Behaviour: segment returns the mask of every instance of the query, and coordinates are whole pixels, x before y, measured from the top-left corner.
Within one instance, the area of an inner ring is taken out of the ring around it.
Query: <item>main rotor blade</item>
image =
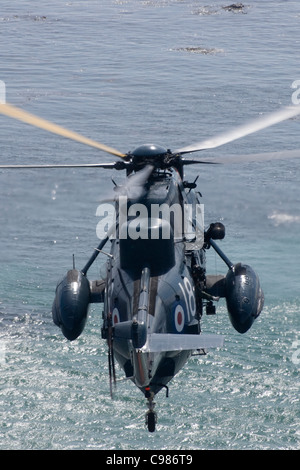
[[[189,159],[182,158],[182,160],[181,161],[183,165],[200,164],[218,164],[222,162],[219,162],[211,160],[206,160],[200,159],[202,160],[193,159]]]
[[[204,163],[217,164],[227,164],[257,162],[279,160],[287,160],[296,158],[300,158],[300,149],[295,150],[280,151],[261,153],[256,154],[234,155],[224,155],[217,157],[211,157],[204,161],[203,160],[191,159],[187,160],[187,164],[191,165],[192,164]],[[182,162],[184,165],[186,161],[183,158]]]
[[[41,169],[46,168],[44,169],[53,168],[107,168],[112,169],[116,167],[116,163],[105,163],[101,164],[57,164],[33,165],[17,165],[19,164],[13,165],[0,165],[0,169],[37,169],[35,168]]]
[[[210,139],[204,140],[200,142],[174,151],[173,154],[181,154],[216,148],[220,146],[258,131],[288,119],[296,116],[300,114],[300,106],[289,106],[281,109],[275,112],[262,116],[259,118],[220,134]]]
[[[125,156],[124,154],[119,152],[119,151],[93,140],[85,137],[79,134],[64,128],[51,122],[34,115],[14,106],[10,104],[4,103],[0,103],[0,113],[7,116],[47,131],[81,143],[101,150],[119,157],[124,158]]]

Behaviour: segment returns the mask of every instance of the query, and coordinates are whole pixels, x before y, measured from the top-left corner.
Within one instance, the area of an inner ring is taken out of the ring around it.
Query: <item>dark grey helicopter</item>
[[[201,320],[204,310],[209,314],[215,314],[215,304],[221,297],[225,298],[230,321],[238,332],[245,333],[262,311],[264,299],[258,276],[249,265],[241,263],[233,264],[216,244],[216,240],[223,239],[225,235],[225,227],[219,222],[211,223],[205,231],[200,195],[195,181],[185,181],[184,165],[217,163],[216,161],[184,158],[185,154],[216,147],[300,114],[300,106],[287,107],[213,138],[178,150],[172,151],[153,144],[143,145],[126,154],[62,128],[7,104],[0,104],[0,113],[115,155],[122,159],[112,163],[65,165],[1,165],[0,168],[31,168],[94,167],[124,170],[127,176],[124,186],[115,186],[114,215],[112,223],[85,266],[80,271],[74,266],[58,284],[52,310],[54,323],[59,326],[67,339],[74,340],[82,333],[86,322],[90,303],[101,303],[103,307],[102,339],[107,340],[111,394],[115,380],[115,359],[119,363],[125,374],[141,391],[147,400],[146,424],[150,432],[155,431],[156,419],[154,397],[163,388],[168,392],[168,384],[181,369],[193,353],[205,354],[208,349],[223,346],[223,336],[216,334],[206,334],[201,331]],[[106,275],[104,279],[90,281],[87,276],[89,269],[106,244],[111,244],[107,258]],[[228,267],[227,276],[213,276],[206,273],[206,253],[210,248],[214,249]],[[280,152],[276,154],[262,154],[245,157],[249,160],[300,157],[299,152]]]

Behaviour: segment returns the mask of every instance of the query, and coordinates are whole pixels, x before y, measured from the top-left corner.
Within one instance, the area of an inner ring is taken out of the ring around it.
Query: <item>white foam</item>
[[[276,226],[283,224],[295,223],[300,223],[300,215],[295,215],[284,213],[282,213],[274,211],[272,215],[268,216],[268,219],[273,220],[273,221]]]

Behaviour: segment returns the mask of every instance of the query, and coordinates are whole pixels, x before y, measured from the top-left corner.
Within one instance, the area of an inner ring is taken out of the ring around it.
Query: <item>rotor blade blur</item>
[[[296,158],[300,158],[300,149],[295,149],[297,150],[278,151],[262,153],[255,154],[235,155],[225,155],[214,157],[208,157],[206,161],[201,160],[193,159],[188,160],[188,164],[207,163],[220,164],[225,165],[227,164],[259,162],[267,161],[282,160],[287,160]],[[185,162],[183,158],[183,163]]]
[[[106,168],[111,169],[115,168],[116,163],[105,163],[101,164],[55,164],[33,165],[17,165],[19,164],[11,165],[0,165],[0,169],[34,169],[67,168]]]
[[[174,151],[173,154],[181,154],[216,148],[220,146],[261,130],[288,119],[296,116],[300,114],[300,106],[289,106],[281,109],[275,112],[264,115],[243,125],[237,127],[211,138]]]
[[[189,165],[197,163],[195,164],[218,164],[222,162],[218,162],[210,160],[205,160],[201,159],[201,160],[194,159],[190,159],[182,158],[181,162],[182,162],[183,165]]]
[[[79,134],[64,128],[51,122],[34,115],[14,106],[10,104],[4,103],[0,103],[0,113],[7,116],[47,131],[81,143],[98,149],[122,158],[126,157],[125,155],[114,149],[91,139],[85,137]]]
[[[146,165],[145,167],[133,174],[127,177],[125,184],[120,187],[120,195],[126,195],[130,199],[137,199],[143,196],[146,191],[145,186],[154,168],[152,165]]]

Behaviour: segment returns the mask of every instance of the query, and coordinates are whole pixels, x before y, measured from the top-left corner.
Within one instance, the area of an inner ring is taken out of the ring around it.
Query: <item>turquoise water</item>
[[[111,192],[111,172],[102,170],[60,170],[0,171],[0,260],[0,449],[298,449],[300,436],[299,389],[300,312],[299,281],[300,175],[298,159],[292,160],[187,169],[187,177],[193,178],[199,173],[199,189],[203,195],[206,224],[219,219],[226,225],[226,238],[219,244],[233,262],[243,261],[251,265],[259,274],[265,294],[265,308],[251,330],[241,336],[230,327],[224,303],[220,303],[216,317],[204,317],[203,330],[225,334],[225,347],[201,357],[193,357],[170,385],[169,399],[162,390],[156,398],[158,417],[157,431],[150,435],[144,426],[145,400],[141,393],[117,371],[119,382],[114,400],[110,399],[106,345],[101,339],[101,307],[92,304],[86,329],[78,340],[69,344],[52,322],[51,308],[57,281],[71,266],[74,252],[77,267],[82,268],[98,242],[96,232],[98,204]],[[173,149],[199,141],[258,115],[291,104],[294,80],[299,80],[300,6],[296,1],[249,1],[241,11],[225,11],[226,2],[155,0],[46,2],[46,0],[1,2],[0,25],[0,80],[5,81],[7,101],[126,153],[147,141]],[[0,121],[1,163],[70,163],[112,161],[108,155],[2,117]],[[206,154],[213,155],[254,153],[299,148],[299,117]],[[213,252],[207,252],[210,273],[226,272],[224,265]],[[90,278],[99,276],[104,260],[100,256],[91,271]],[[123,175],[113,172],[114,179],[121,180]]]

